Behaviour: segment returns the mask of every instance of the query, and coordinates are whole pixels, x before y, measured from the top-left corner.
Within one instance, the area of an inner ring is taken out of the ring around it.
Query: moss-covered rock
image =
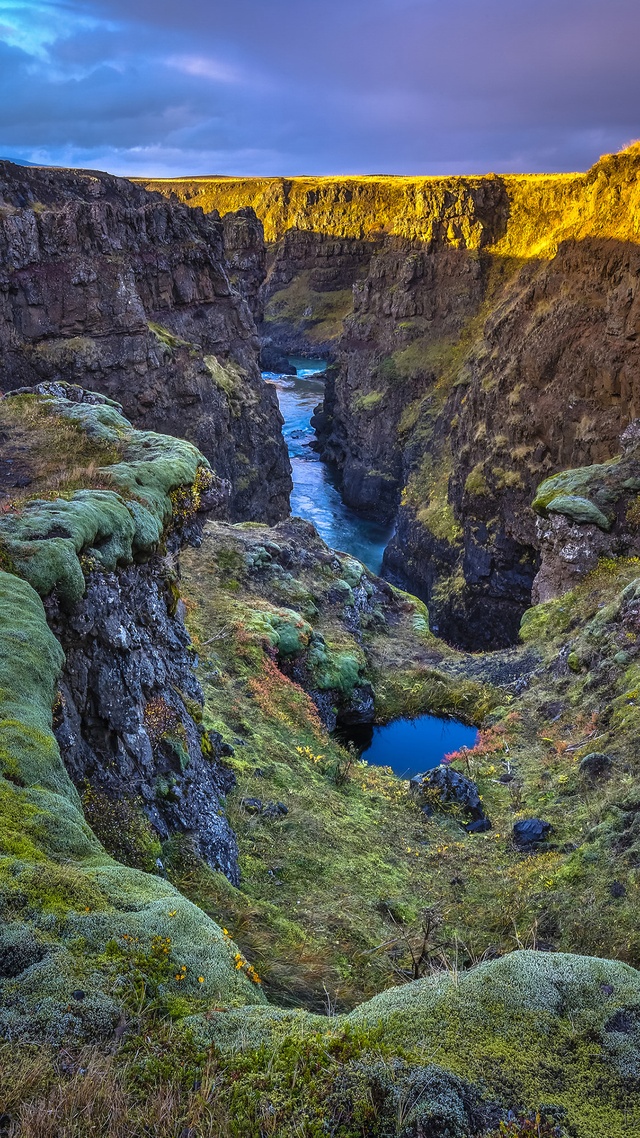
[[[52,728],[52,712],[64,658],[62,648],[48,627],[43,605],[30,580],[45,597],[53,591],[69,607],[84,593],[84,569],[111,569],[149,555],[163,537],[169,522],[179,527],[193,517],[208,481],[198,474],[207,464],[191,444],[135,432],[114,406],[101,403],[80,404],[50,393],[42,398],[51,416],[71,417],[97,446],[110,441],[122,459],[103,470],[122,490],[87,489],[75,491],[68,497],[28,499],[0,519],[3,545],[15,572],[0,572],[0,906],[8,931],[3,941],[2,1028],[14,1035],[102,1035],[111,1032],[122,1010],[137,1000],[159,1000],[168,1007],[179,996],[185,1008],[205,1006],[208,999],[223,1002],[261,999],[259,987],[234,957],[234,947],[218,926],[161,879],[125,867],[110,859],[86,824],[78,794],[65,768]],[[84,993],[74,1004],[72,991]]]
[[[52,729],[52,707],[62,659],[61,649],[48,628],[41,601],[29,584],[0,572],[0,749],[5,777],[0,778],[0,901],[5,922],[11,922],[2,942],[1,1029],[20,1035],[108,1034],[135,993],[171,998],[175,991],[198,1007],[209,998],[223,1002],[261,999],[258,990],[235,965],[233,947],[217,926],[161,879],[128,869],[108,857],[87,826],[74,788],[65,769]],[[78,988],[87,996],[76,1008],[70,994]],[[156,962],[163,962],[162,976],[154,979],[153,970]]]
[[[55,589],[68,606],[84,595],[84,580],[80,558],[84,556],[108,570],[131,562],[137,556],[147,556],[157,548],[169,520],[177,514],[175,521],[181,523],[178,504],[172,496],[182,487],[196,487],[199,471],[209,469],[205,459],[193,445],[182,440],[134,430],[113,404],[75,402],[58,395],[40,396],[47,411],[70,421],[98,444],[111,444],[121,453],[122,459],[97,472],[117,489],[80,489],[68,496],[49,499],[30,498],[21,508],[0,517],[0,546],[14,568],[44,597]],[[192,497],[187,507],[193,511],[199,503]]]
[[[606,531],[610,529],[614,521],[616,505],[621,498],[633,496],[640,488],[640,460],[635,447],[628,452],[605,463],[560,472],[540,484],[533,502],[533,509],[539,513],[552,512],[563,514],[575,522],[582,524],[593,524]]]

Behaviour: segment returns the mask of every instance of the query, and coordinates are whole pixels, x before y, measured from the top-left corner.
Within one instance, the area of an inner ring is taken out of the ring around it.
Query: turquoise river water
[[[283,432],[292,464],[293,487],[290,512],[313,523],[323,540],[331,547],[355,557],[376,574],[380,572],[384,549],[392,534],[392,525],[383,525],[363,517],[344,503],[332,472],[311,447],[315,436],[310,421],[315,406],[322,400],[324,391],[323,375],[326,365],[324,361],[292,358],[290,362],[296,367],[297,376],[264,373],[265,380],[276,387],[280,408],[284,418]],[[413,719],[401,719],[380,727],[350,728],[349,737],[357,746],[366,762],[390,767],[403,779],[439,765],[445,755],[465,746],[472,747],[477,739],[477,730],[456,720],[423,715]]]

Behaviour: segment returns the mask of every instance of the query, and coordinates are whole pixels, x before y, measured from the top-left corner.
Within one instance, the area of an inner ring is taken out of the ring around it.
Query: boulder
[[[433,808],[434,804],[439,803],[443,808],[458,807],[469,820],[466,827],[469,833],[486,831],[491,828],[491,823],[484,811],[476,783],[446,764],[442,764],[429,771],[415,776],[410,781],[410,789],[417,797],[425,799],[422,809],[428,815]]]
[[[242,798],[241,805],[247,813],[257,815],[262,813],[263,808],[263,804],[261,800],[256,798]]]
[[[247,813],[271,820],[278,819],[288,814],[288,808],[283,802],[269,802],[263,803],[259,798],[242,798],[241,805]]]
[[[591,781],[596,781],[605,778],[610,774],[613,763],[612,757],[605,753],[599,752],[592,752],[583,757],[580,762],[579,767],[580,773]]]
[[[260,354],[260,365],[263,371],[275,374],[296,376],[296,368],[289,361],[288,357],[277,347],[268,343],[263,343]]]
[[[515,823],[513,827],[513,840],[515,845],[520,849],[525,850],[533,848],[545,842],[552,828],[549,822],[536,818],[528,818]]]

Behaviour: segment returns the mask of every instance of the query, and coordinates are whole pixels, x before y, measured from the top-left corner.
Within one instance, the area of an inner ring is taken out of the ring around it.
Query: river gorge
[[[577,175],[454,178],[182,179],[143,183],[101,173],[0,165],[0,1133],[11,1138],[93,1134],[126,1135],[340,1138],[630,1138],[640,1132],[640,699],[639,147],[634,146]]]
[[[293,358],[289,362],[298,371],[295,376],[265,372],[262,376],[276,387],[280,409],[284,419],[283,433],[292,467],[293,488],[290,501],[292,514],[309,520],[330,547],[346,552],[362,562],[375,573],[380,573],[385,548],[392,534],[392,526],[366,518],[346,505],[341,495],[337,478],[317,454],[317,437],[310,423],[313,412],[324,396],[324,372],[327,361]]]

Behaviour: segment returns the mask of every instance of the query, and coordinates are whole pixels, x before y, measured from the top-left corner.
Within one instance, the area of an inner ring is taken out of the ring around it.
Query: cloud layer
[[[180,5],[173,0],[0,0],[0,154],[34,161],[97,168],[132,174],[442,173],[584,169],[604,151],[616,149],[640,135],[640,7],[636,0],[413,0],[194,0]]]

